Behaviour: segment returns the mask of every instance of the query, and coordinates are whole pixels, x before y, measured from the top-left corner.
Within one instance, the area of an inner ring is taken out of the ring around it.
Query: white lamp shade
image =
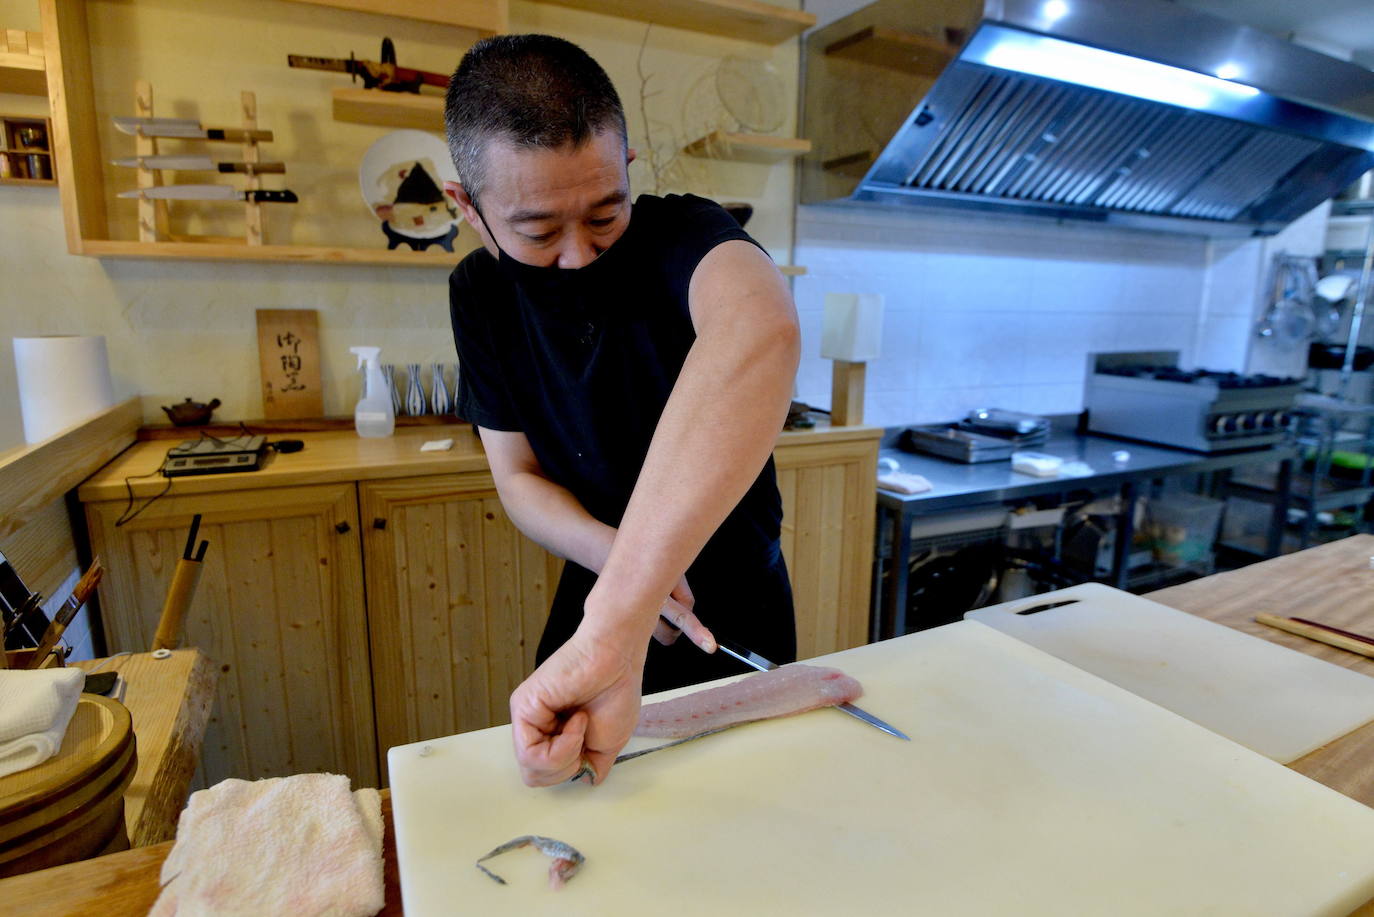
[[[867,362],[880,356],[882,331],[883,294],[827,293],[825,297],[821,357],[850,362]]]

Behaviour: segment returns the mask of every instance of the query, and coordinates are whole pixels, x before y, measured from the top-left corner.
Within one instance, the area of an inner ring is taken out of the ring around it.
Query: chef
[[[448,140],[460,181],[445,186],[483,242],[450,275],[451,317],[460,364],[458,412],[477,425],[504,508],[523,533],[567,561],[537,653],[538,667],[510,697],[516,758],[527,785],[553,785],[589,766],[599,783],[634,730],[642,693],[705,680],[742,670],[715,650],[715,631],[780,662],[796,659],[791,590],[779,546],[781,507],[770,453],[787,411],[800,350],[795,309],[781,274],[760,247],[716,204],[692,195],[630,198],[625,115],[608,75],[584,51],[569,42],[545,35],[506,35],[480,41],[464,56],[449,85],[445,109]]]

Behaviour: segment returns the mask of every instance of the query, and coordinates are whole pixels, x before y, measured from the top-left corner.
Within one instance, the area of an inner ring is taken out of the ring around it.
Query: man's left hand
[[[671,645],[683,633],[704,652],[713,653],[717,647],[713,634],[699,620],[694,613],[694,597],[684,574],[663,606],[652,637],[664,646]]]

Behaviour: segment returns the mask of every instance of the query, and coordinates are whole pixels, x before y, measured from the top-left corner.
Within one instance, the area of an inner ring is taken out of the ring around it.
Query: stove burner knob
[[[1259,430],[1259,420],[1260,416],[1258,412],[1253,412],[1239,415],[1240,419],[1239,427],[1243,430],[1249,432],[1253,432]]]
[[[1237,414],[1226,415],[1222,418],[1221,431],[1226,434],[1233,434],[1239,431],[1241,415]]]
[[[1219,435],[1226,432],[1225,426],[1228,419],[1227,415],[1218,415],[1213,420],[1212,426],[1213,432]]]

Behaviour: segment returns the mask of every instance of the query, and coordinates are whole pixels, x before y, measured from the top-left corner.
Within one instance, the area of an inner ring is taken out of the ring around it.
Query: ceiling
[[[1285,38],[1297,36],[1314,40],[1333,49],[1345,49],[1351,52],[1353,60],[1374,70],[1374,0],[1175,0],[1180,4],[1273,33]]]

